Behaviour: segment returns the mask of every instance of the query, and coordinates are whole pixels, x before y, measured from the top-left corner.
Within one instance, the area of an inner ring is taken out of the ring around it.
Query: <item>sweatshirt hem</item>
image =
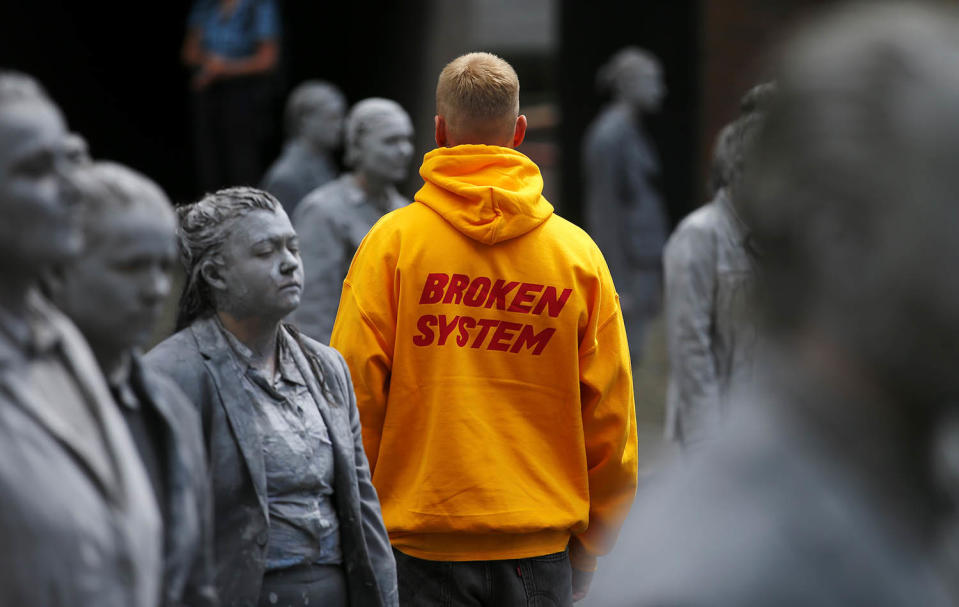
[[[568,530],[549,530],[532,533],[513,534],[507,533],[471,534],[457,533],[391,534],[391,542],[396,549],[409,556],[425,560],[440,561],[471,561],[502,560],[535,557],[563,551],[568,545],[571,535]]]

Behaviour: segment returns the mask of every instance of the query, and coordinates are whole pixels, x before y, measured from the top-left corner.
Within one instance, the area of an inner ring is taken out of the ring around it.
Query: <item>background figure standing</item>
[[[642,127],[642,114],[659,110],[665,91],[660,64],[652,54],[634,47],[627,47],[615,54],[597,75],[600,88],[610,91],[613,99],[587,129],[583,149],[583,169],[586,186],[585,215],[587,230],[602,251],[617,285],[634,363],[638,359],[642,349],[646,322],[660,310],[662,285],[661,255],[668,233],[668,222],[661,198],[653,183],[660,173],[660,162]]]
[[[413,152],[413,127],[408,114],[395,101],[379,98],[370,98],[359,102],[352,108],[346,122],[346,164],[353,169],[330,183],[312,192],[302,201],[293,217],[293,222],[300,237],[306,277],[302,303],[293,316],[295,323],[304,333],[324,343],[329,342],[345,277],[357,248],[372,226],[385,214],[410,202],[397,192],[396,185],[406,179]]]
[[[218,191],[193,204],[180,207],[180,254],[188,276],[177,321],[181,330],[152,349],[145,358],[149,367],[170,375],[200,411],[211,468],[215,515],[216,587],[224,607],[305,605],[391,607],[396,606],[396,568],[363,449],[359,416],[347,366],[337,352],[300,334],[294,326],[281,322],[299,303],[303,279],[297,236],[279,202],[265,191],[239,186]]]
[[[743,98],[743,116],[721,130],[715,143],[712,178],[713,199],[681,222],[668,241],[664,251],[666,329],[670,359],[670,375],[665,429],[666,437],[687,446],[700,441],[716,425],[723,414],[732,386],[750,378],[755,351],[756,327],[749,319],[747,308],[748,291],[754,278],[753,256],[748,246],[748,229],[735,209],[747,144],[760,127],[761,114],[772,92],[772,85],[764,84],[754,88]]]
[[[148,341],[171,285],[171,271],[176,259],[176,223],[171,204],[159,187],[147,178],[121,165],[99,162],[80,171],[77,180],[82,208],[84,237],[87,245],[84,255],[51,271],[44,281],[54,304],[76,324],[90,345],[130,431],[151,482],[164,524],[164,562],[163,603],[164,607],[203,607],[217,604],[213,581],[212,529],[210,492],[200,418],[195,408],[171,380],[145,368],[137,349]]]
[[[193,130],[200,191],[212,191],[228,185],[255,185],[264,171],[263,147],[273,132],[272,104],[275,86],[273,75],[279,59],[280,18],[275,0],[195,0],[188,21],[187,33],[182,50],[182,61],[193,70]]]
[[[332,154],[341,142],[346,104],[345,97],[337,87],[327,82],[312,80],[301,83],[290,93],[285,112],[285,121],[288,138],[281,155],[273,164],[263,179],[261,188],[273,194],[281,203],[288,216],[292,217],[295,207],[308,193],[334,179],[338,173],[338,168]]]
[[[162,526],[149,479],[91,351],[73,324],[38,293],[41,276],[58,264],[67,263],[80,256],[84,244],[74,184],[79,157],[78,139],[69,135],[62,115],[31,77],[0,71],[0,342],[0,538],[0,605],[95,605],[105,607],[155,607],[161,598]]]

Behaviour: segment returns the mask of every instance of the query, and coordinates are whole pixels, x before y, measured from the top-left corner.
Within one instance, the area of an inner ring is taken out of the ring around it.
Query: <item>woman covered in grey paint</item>
[[[294,315],[295,322],[305,333],[318,340],[328,342],[332,331],[344,280],[357,247],[370,229],[383,215],[408,203],[396,190],[396,184],[406,179],[413,152],[413,128],[408,114],[395,101],[379,98],[370,98],[359,102],[351,109],[346,122],[346,163],[353,169],[334,181],[311,192],[299,205],[293,217],[295,227],[301,238],[302,252],[307,280],[302,303]]]
[[[395,565],[362,445],[359,419],[349,372],[340,354],[300,334],[294,326],[281,322],[299,303],[303,279],[297,236],[279,202],[268,193],[248,187],[223,189],[179,210],[179,246],[187,277],[178,317],[179,332],[158,345],[146,357],[147,365],[172,377],[200,410],[212,477],[215,518],[216,585],[223,606],[345,605],[397,605]]]
[[[619,292],[633,359],[638,360],[643,338],[645,322],[659,311],[661,295],[661,255],[668,233],[667,220],[661,197],[652,183],[660,173],[659,160],[642,127],[642,114],[659,110],[665,91],[660,64],[652,54],[634,47],[627,47],[616,53],[600,71],[598,78],[600,87],[611,92],[613,98],[592,123],[585,136],[583,150],[583,171],[586,187],[585,214],[587,231],[601,249]]]

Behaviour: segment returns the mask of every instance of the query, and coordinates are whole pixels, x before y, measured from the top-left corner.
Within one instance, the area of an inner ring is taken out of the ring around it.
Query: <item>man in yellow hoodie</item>
[[[362,241],[345,281],[331,344],[345,356],[351,370],[363,427],[363,441],[396,557],[401,605],[526,605],[534,596],[555,605],[569,605],[585,595],[597,557],[609,551],[636,492],[637,454],[633,393],[628,350],[618,297],[602,254],[585,232],[556,215],[542,194],[543,180],[537,166],[515,149],[524,139],[527,118],[519,114],[519,80],[510,65],[492,54],[471,52],[446,65],[437,84],[436,149],[426,155],[420,172],[425,182],[414,203],[384,216]]]

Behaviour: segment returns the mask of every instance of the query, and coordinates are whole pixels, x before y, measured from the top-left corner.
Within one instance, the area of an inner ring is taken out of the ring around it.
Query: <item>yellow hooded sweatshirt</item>
[[[595,557],[609,551],[636,491],[637,448],[630,360],[617,294],[602,254],[585,232],[553,213],[553,208],[541,194],[543,182],[536,164],[515,150],[480,144],[436,149],[425,156],[420,172],[425,182],[413,204],[385,215],[370,231],[356,252],[343,289],[331,342],[345,357],[354,381],[366,454],[392,543],[400,551],[420,559],[452,561],[522,558],[562,551],[570,541],[573,565],[589,571],[595,567]]]

